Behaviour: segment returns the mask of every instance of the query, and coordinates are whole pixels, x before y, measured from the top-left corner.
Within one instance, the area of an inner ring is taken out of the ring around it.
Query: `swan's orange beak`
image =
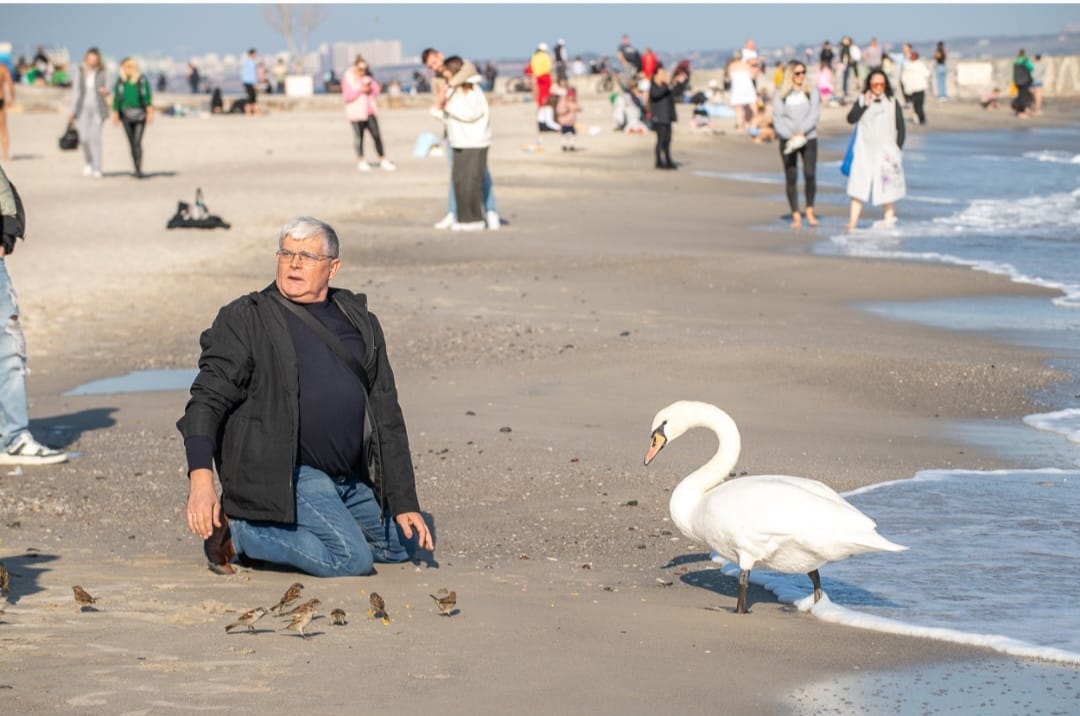
[[[666,443],[666,437],[661,428],[659,428],[652,434],[651,445],[644,459],[644,463],[647,467],[658,453],[662,450]]]

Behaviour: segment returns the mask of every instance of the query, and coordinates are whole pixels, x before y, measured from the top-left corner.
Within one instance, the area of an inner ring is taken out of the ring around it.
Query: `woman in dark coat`
[[[684,71],[677,71],[672,80],[674,84],[669,84],[666,71],[663,65],[659,65],[652,79],[649,90],[649,102],[652,125],[657,137],[655,152],[655,167],[659,169],[677,169],[670,156],[670,147],[672,132],[672,123],[677,121],[675,99],[683,94],[689,78]]]

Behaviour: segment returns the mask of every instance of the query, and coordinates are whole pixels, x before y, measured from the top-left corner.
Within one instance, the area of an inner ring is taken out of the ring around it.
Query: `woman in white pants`
[[[73,87],[73,98],[70,121],[78,123],[78,130],[85,161],[83,175],[98,178],[102,177],[102,130],[105,119],[110,115],[107,100],[110,92],[106,84],[105,72],[99,50],[92,47],[86,52],[83,62],[80,66]]]

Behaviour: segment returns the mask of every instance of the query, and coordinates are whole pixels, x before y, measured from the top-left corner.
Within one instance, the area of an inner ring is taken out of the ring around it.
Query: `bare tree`
[[[311,34],[325,18],[325,8],[319,5],[309,4],[300,5],[290,4],[263,5],[264,17],[273,29],[284,37],[286,42],[291,64],[298,59],[303,60],[307,54]],[[298,33],[301,41],[299,48],[296,39]]]

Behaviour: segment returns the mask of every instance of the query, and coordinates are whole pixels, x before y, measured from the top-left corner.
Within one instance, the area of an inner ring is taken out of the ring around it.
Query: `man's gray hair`
[[[339,257],[339,242],[335,231],[330,225],[316,218],[305,216],[291,218],[281,229],[279,240],[279,249],[283,248],[283,242],[286,237],[301,241],[318,237],[322,238],[322,251],[325,256]]]

